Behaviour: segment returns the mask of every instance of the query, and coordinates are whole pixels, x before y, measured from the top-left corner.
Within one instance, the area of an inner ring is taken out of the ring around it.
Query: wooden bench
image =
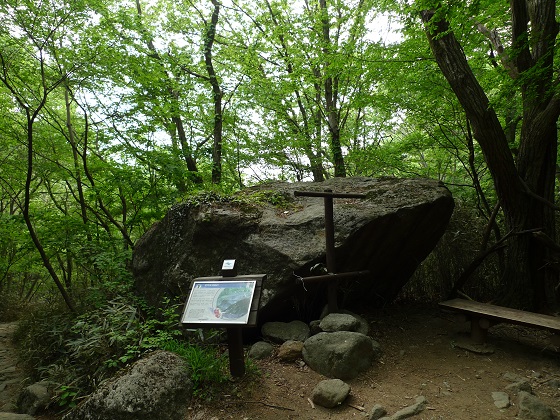
[[[541,314],[514,309],[462,299],[454,299],[438,303],[441,307],[464,314],[471,320],[471,339],[476,343],[485,343],[488,328],[493,325],[500,323],[508,323],[548,330],[556,334],[560,332],[560,317]]]

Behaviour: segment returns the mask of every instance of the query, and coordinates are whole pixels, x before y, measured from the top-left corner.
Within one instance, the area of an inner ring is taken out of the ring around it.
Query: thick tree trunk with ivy
[[[486,95],[470,68],[464,53],[441,11],[427,10],[422,12],[422,19],[425,24],[429,42],[436,61],[464,109],[473,129],[475,138],[480,145],[493,178],[497,195],[503,210],[506,226],[513,234],[508,242],[507,263],[503,281],[505,287],[500,299],[502,304],[529,309],[545,309],[548,305],[558,303],[553,289],[558,283],[558,273],[549,267],[550,250],[531,233],[538,231],[555,241],[554,193],[557,147],[557,132],[556,125],[560,111],[560,100],[552,92],[553,70],[552,62],[557,31],[554,0],[535,2],[511,0],[513,30],[512,43],[517,55],[506,62],[510,75],[519,79],[523,101],[523,114],[519,152],[516,162],[508,144],[508,137]],[[531,31],[527,30],[530,21]]]

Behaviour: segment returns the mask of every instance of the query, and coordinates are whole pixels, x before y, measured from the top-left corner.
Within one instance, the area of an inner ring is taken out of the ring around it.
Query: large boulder
[[[190,281],[195,277],[219,275],[223,259],[237,259],[238,274],[266,273],[268,277],[263,287],[260,316],[262,320],[316,319],[326,301],[325,284],[297,281],[299,277],[309,277],[311,267],[325,261],[324,199],[315,197],[294,197],[294,191],[322,191],[330,189],[338,193],[363,193],[367,199],[334,199],[334,211],[336,272],[369,270],[371,274],[358,279],[344,282],[344,302],[351,306],[364,303],[371,307],[383,305],[394,299],[418,266],[432,250],[445,230],[453,211],[454,203],[451,194],[441,182],[425,179],[363,178],[334,178],[321,183],[271,183],[249,188],[240,192],[234,200],[203,200],[176,205],[137,242],[132,263],[136,291],[150,303],[158,304],[164,296],[185,296]]]
[[[310,368],[319,373],[330,378],[347,379],[352,379],[370,368],[373,363],[381,356],[381,349],[379,344],[368,336],[356,332],[342,331],[329,333],[322,332],[307,339],[304,343],[302,351],[303,360],[308,364]]]
[[[147,419],[170,420],[185,418],[192,391],[192,383],[185,361],[172,352],[158,351],[148,355],[131,366],[129,370],[102,383],[93,394],[62,418],[65,420],[143,420]]]

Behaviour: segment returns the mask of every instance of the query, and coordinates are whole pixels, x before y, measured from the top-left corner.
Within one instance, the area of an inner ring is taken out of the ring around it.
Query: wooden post
[[[325,238],[326,236],[326,266],[328,273],[332,274],[336,273],[335,245],[334,230],[334,219],[333,198],[366,198],[366,195],[362,194],[340,193],[333,193],[331,189],[327,189],[322,192],[312,192],[294,191],[294,196],[320,197],[324,197]],[[337,291],[337,277],[333,276],[329,278],[324,278],[324,276],[314,276],[323,280],[328,281],[328,294],[327,298],[328,306],[328,313],[338,312]]]
[[[490,324],[488,320],[484,318],[476,317],[473,316],[471,319],[471,338],[473,342],[477,344],[481,344],[485,343],[488,331]]]
[[[326,194],[324,197],[325,232],[326,238],[326,259],[327,271],[330,273],[336,273],[335,247],[334,228],[334,215],[332,190],[325,190]],[[330,281],[327,286],[328,288],[328,312],[333,313],[338,311],[337,292],[337,286],[336,281]]]
[[[238,327],[230,327],[226,329],[227,331],[228,348],[229,358],[230,372],[233,377],[242,377],[245,373],[245,366],[243,346],[242,333],[242,329]]]

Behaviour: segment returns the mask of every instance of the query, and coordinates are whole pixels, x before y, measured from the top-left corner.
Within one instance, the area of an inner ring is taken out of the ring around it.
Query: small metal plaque
[[[192,284],[192,288],[184,310],[181,322],[184,324],[222,324],[226,326],[230,324],[247,324],[252,306],[257,280],[253,279],[251,280],[211,281],[205,280],[195,280]]]
[[[233,270],[235,265],[235,259],[227,259],[223,261],[222,270]]]
[[[225,277],[233,277],[237,276],[237,268],[235,264],[237,260],[233,259],[227,259],[223,261],[223,262],[221,270],[221,275]]]

